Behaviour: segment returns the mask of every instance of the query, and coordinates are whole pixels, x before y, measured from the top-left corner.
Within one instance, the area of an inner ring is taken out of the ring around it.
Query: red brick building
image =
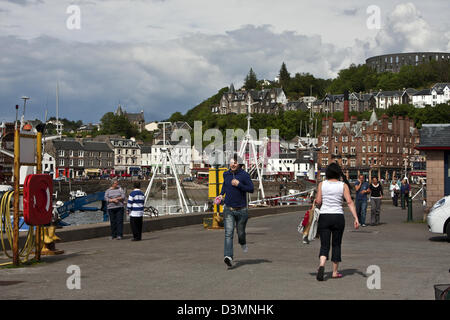
[[[349,122],[336,122],[331,118],[323,118],[322,129],[319,138],[318,145],[321,149],[318,158],[319,169],[323,171],[331,162],[337,162],[342,168],[349,178],[355,179],[361,173],[370,177],[374,175],[384,179],[390,179],[394,176],[404,176],[406,163],[407,168],[411,169],[413,162],[424,161],[419,151],[414,148],[419,142],[419,132],[415,127],[412,119],[394,116],[391,123],[385,113],[379,121],[374,111],[369,121],[359,121],[353,116]]]

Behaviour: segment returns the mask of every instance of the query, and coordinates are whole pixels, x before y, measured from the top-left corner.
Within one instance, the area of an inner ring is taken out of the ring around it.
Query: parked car
[[[427,216],[427,222],[430,232],[435,233],[446,233],[449,241],[450,241],[450,196],[446,196],[435,203]]]
[[[131,175],[127,173],[122,173],[122,175],[120,176],[125,177],[131,177]]]

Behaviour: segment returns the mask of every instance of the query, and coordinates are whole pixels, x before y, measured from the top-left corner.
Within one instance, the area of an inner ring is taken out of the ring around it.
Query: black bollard
[[[412,203],[412,199],[410,196],[408,199],[408,211],[407,222],[412,222],[413,220]]]

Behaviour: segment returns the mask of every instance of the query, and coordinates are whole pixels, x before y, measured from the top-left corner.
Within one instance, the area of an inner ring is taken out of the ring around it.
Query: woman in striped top
[[[132,241],[140,241],[142,233],[143,217],[145,197],[144,193],[140,189],[140,182],[134,182],[134,190],[130,194],[128,198],[127,208],[127,212],[130,217],[130,226],[132,230],[133,236]]]

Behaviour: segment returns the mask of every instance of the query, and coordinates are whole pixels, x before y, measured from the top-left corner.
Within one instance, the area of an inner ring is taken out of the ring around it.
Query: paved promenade
[[[384,202],[382,206],[381,225],[353,230],[351,214],[346,214],[346,228],[343,241],[343,261],[339,269],[345,276],[341,279],[331,279],[331,262],[326,265],[325,281],[319,283],[315,278],[320,243],[317,239],[309,245],[302,244],[296,227],[303,213],[298,212],[253,218],[248,221],[248,238],[249,252],[244,255],[235,237],[235,267],[228,271],[223,261],[224,230],[205,230],[202,225],[198,225],[153,232],[144,233],[142,242],[132,242],[129,237],[119,241],[102,238],[57,244],[57,248],[65,250],[65,255],[43,258],[43,263],[30,267],[15,269],[0,269],[0,299],[434,299],[433,285],[439,283],[450,283],[450,245],[443,236],[431,234],[424,223],[405,223],[406,211]],[[381,271],[381,289],[368,290],[366,271],[369,265],[379,266]],[[67,278],[71,275],[66,272],[69,265],[78,265],[81,271],[81,289],[69,290],[66,285]],[[421,207],[416,206],[414,220],[422,220]]]

